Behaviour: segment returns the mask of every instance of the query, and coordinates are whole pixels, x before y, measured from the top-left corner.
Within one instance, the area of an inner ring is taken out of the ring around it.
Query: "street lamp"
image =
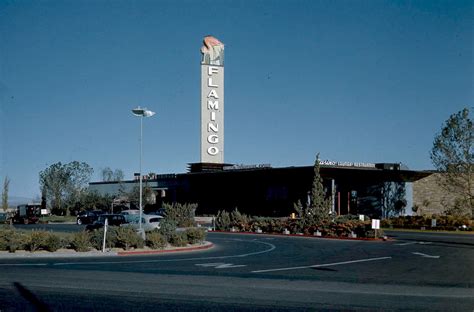
[[[156,113],[145,108],[141,108],[140,106],[136,107],[138,108],[132,109],[132,113],[136,116],[140,117],[140,158],[139,175],[140,173],[139,182],[139,231],[140,235],[144,238],[145,234],[142,227],[142,217],[143,213],[142,202],[142,191],[143,193],[142,186],[142,151],[143,123],[143,117],[150,117],[154,115]]]

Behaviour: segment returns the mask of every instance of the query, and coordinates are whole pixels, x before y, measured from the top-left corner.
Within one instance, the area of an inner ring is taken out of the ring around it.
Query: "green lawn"
[[[76,222],[76,217],[74,216],[56,216],[52,215],[50,216],[44,216],[40,217],[40,222],[55,222],[59,223],[68,222]]]

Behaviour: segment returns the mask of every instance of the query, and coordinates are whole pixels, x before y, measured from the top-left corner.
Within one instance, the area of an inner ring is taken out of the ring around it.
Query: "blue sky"
[[[225,161],[229,163],[257,164],[270,163],[273,167],[311,165],[318,151],[322,159],[359,162],[403,162],[412,169],[432,169],[429,153],[434,137],[450,114],[473,105],[473,1],[459,1],[169,1],[24,1],[1,0],[0,7],[0,180],[10,177],[10,196],[34,197],[39,194],[38,173],[55,162],[85,161],[95,169],[93,180],[98,180],[101,168],[123,169],[128,179],[139,169],[139,120],[129,111],[139,104],[158,113],[144,122],[144,148],[143,171],[161,173],[186,172],[186,163],[199,162],[200,116],[200,48],[203,35],[212,34],[226,44],[225,85]]]

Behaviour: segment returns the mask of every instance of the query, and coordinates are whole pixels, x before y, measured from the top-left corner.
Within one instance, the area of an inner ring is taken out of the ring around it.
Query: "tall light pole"
[[[143,213],[142,200],[143,195],[142,197],[143,192],[142,187],[142,154],[143,122],[143,117],[150,117],[154,115],[156,113],[145,108],[141,108],[140,106],[136,107],[138,108],[132,109],[132,113],[136,116],[140,117],[140,156],[139,175],[140,173],[139,182],[139,233],[144,239],[145,235],[142,225],[142,217]]]

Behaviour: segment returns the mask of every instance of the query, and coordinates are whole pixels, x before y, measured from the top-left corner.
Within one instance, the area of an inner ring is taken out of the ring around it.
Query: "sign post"
[[[377,230],[381,229],[380,228],[380,220],[378,219],[372,219],[372,229],[374,229],[375,233],[375,238],[377,238]]]
[[[202,56],[201,65],[201,163],[213,163],[222,164],[224,161],[224,44],[212,36],[206,36],[203,41],[203,45],[201,49]]]
[[[106,241],[106,237],[108,224],[108,220],[109,219],[105,218],[104,229],[103,244],[102,248],[102,252],[105,252]]]

